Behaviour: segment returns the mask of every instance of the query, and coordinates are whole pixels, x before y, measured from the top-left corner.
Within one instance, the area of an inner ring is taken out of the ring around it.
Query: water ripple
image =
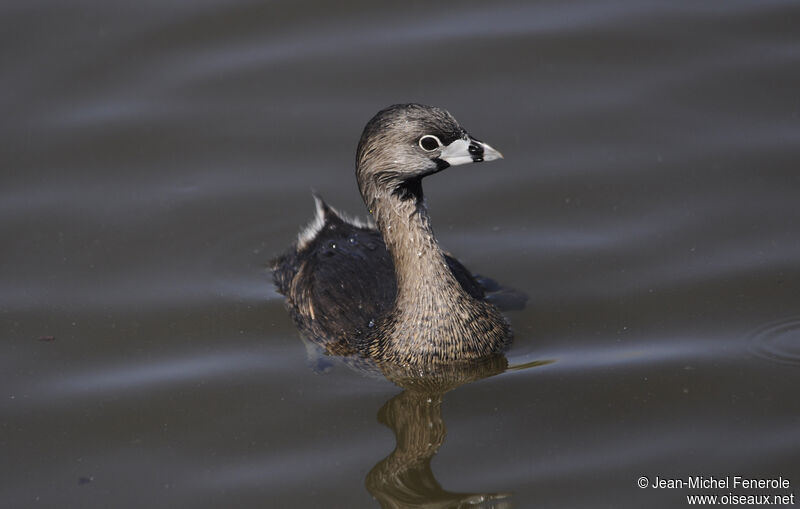
[[[229,377],[234,373],[241,373],[246,370],[270,370],[273,374],[288,364],[282,358],[279,362],[274,351],[267,355],[255,354],[250,350],[229,352],[218,352],[190,357],[183,356],[178,358],[168,357],[137,363],[125,362],[112,365],[105,365],[94,370],[77,372],[67,376],[61,376],[55,381],[51,379],[43,382],[42,391],[51,394],[55,391],[62,396],[68,396],[98,394],[109,394],[124,390],[131,390],[182,383],[200,383],[211,379]]]
[[[749,350],[756,356],[769,361],[785,364],[800,366],[800,315],[786,318],[766,324],[750,334],[750,343]]]

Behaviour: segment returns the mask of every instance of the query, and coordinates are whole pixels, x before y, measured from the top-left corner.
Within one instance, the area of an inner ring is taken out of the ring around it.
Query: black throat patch
[[[398,197],[401,201],[414,200],[418,203],[422,201],[423,197],[423,191],[421,183],[422,177],[414,177],[406,180],[401,183],[393,190],[392,194]]]

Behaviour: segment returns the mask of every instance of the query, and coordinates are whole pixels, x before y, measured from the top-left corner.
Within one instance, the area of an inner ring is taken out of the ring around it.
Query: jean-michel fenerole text
[[[667,478],[656,476],[650,485],[651,488],[660,489],[673,489],[678,488],[701,489],[788,489],[792,486],[790,480],[782,477],[763,479],[750,478],[742,476],[735,475],[733,476],[722,476],[718,477],[712,476],[691,476],[684,478]]]

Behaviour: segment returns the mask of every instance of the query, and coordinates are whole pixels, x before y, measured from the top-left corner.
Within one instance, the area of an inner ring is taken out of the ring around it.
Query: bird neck
[[[508,325],[495,307],[468,294],[456,278],[434,236],[423,199],[403,198],[395,194],[387,194],[368,202],[393,260],[397,283],[397,292],[393,308],[377,323],[368,348],[372,357],[402,363],[431,363],[473,359],[501,351],[509,336]]]
[[[418,194],[402,196],[398,193],[384,195],[373,201],[373,211],[379,229],[393,260],[397,283],[396,310],[407,310],[424,313],[434,311],[441,312],[455,305],[458,300],[473,300],[464,290],[454,275],[434,235],[427,209],[419,189]]]

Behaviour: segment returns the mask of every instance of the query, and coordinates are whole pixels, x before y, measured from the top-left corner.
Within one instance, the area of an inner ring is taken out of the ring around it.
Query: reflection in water
[[[462,364],[443,367],[434,372],[421,373],[403,369],[396,366],[381,366],[385,376],[405,390],[388,401],[379,411],[378,420],[394,432],[396,439],[396,447],[392,453],[373,467],[366,477],[365,483],[368,490],[380,503],[383,508],[417,508],[494,507],[499,508],[510,507],[509,493],[460,493],[447,491],[437,481],[431,468],[431,461],[443,443],[446,435],[446,427],[442,417],[441,408],[444,394],[460,385],[501,373],[507,369],[507,362],[504,356],[499,355],[478,363]]]
[[[335,364],[339,362],[364,375],[384,377],[405,390],[384,404],[378,413],[378,420],[395,432],[396,446],[392,453],[373,467],[366,477],[366,488],[379,502],[383,508],[453,508],[468,507],[501,508],[511,507],[510,493],[462,493],[446,491],[434,477],[430,462],[444,442],[446,430],[441,411],[444,395],[459,386],[511,370],[519,370],[546,364],[553,361],[534,361],[510,368],[504,355],[498,354],[479,360],[439,365],[409,367],[362,357],[353,352],[342,342],[323,337],[314,331],[310,320],[292,314],[306,348],[311,368],[318,372],[327,372]]]
[[[446,491],[436,480],[431,467],[431,460],[443,443],[446,435],[446,427],[441,414],[442,394],[428,394],[411,390],[405,390],[388,401],[378,413],[379,421],[394,431],[397,444],[393,452],[374,466],[367,475],[365,483],[368,490],[380,503],[382,508],[443,508],[472,506],[487,507],[511,507],[507,502],[508,494],[488,493],[462,493]]]

